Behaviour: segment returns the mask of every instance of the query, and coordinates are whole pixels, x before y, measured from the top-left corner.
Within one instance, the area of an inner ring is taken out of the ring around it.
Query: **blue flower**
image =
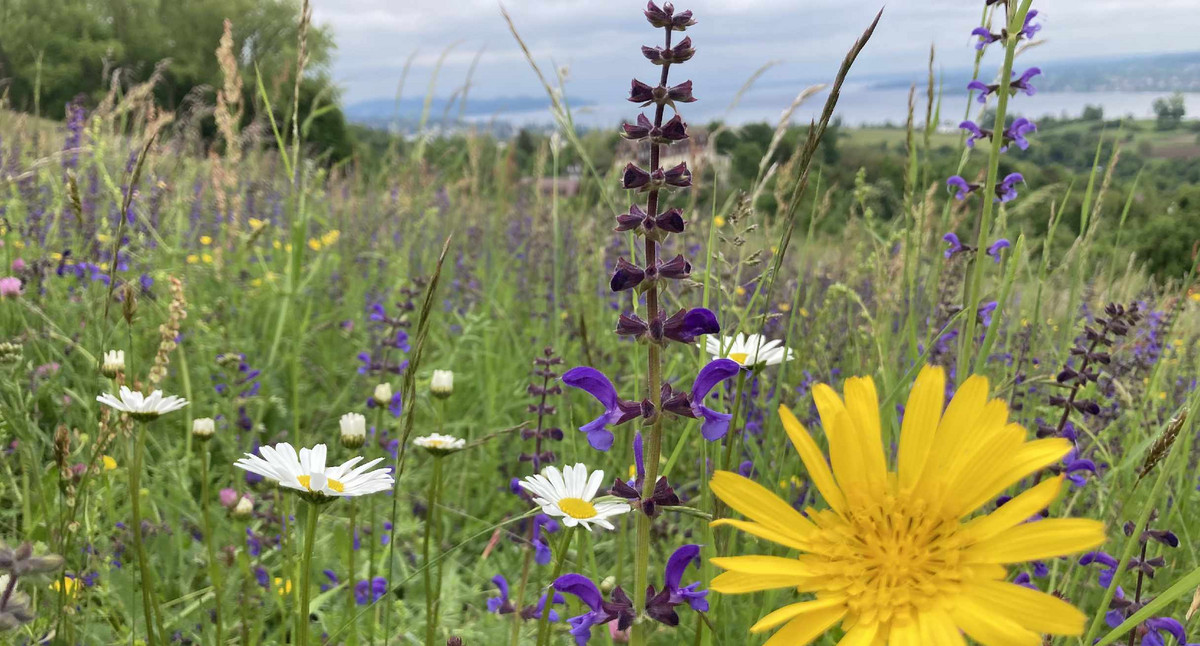
[[[691,393],[673,392],[668,384],[663,385],[661,402],[663,409],[677,415],[704,420],[701,427],[701,432],[704,438],[710,441],[714,441],[724,436],[727,432],[732,415],[715,411],[705,406],[703,402],[714,387],[739,373],[742,367],[735,361],[728,359],[718,359],[709,363],[697,374]]]
[[[619,425],[629,421],[643,414],[643,407],[641,403],[620,399],[611,381],[601,372],[591,367],[581,366],[567,371],[562,377],[562,382],[566,385],[586,391],[599,401],[605,408],[604,413],[590,422],[580,427],[580,431],[587,433],[589,444],[594,448],[606,452],[613,445],[614,435],[606,428],[610,425]]]

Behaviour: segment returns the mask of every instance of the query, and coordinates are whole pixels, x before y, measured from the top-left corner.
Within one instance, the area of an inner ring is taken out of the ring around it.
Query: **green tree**
[[[1159,130],[1171,130],[1179,127],[1186,113],[1184,97],[1180,91],[1169,97],[1160,97],[1154,101],[1153,108],[1156,115],[1156,125]]]

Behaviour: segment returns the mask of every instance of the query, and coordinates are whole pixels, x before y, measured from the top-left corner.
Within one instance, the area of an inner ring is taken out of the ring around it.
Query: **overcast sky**
[[[542,90],[505,25],[496,0],[314,0],[316,20],[331,27],[338,46],[331,72],[348,102],[393,97],[406,60],[415,50],[416,56],[403,93],[408,97],[425,95],[437,59],[450,47],[435,93],[446,97],[463,83],[472,60],[483,49],[471,93],[475,96],[541,95]],[[806,83],[831,79],[846,51],[883,3],[876,0],[682,0],[677,6],[692,9],[700,23],[688,30],[699,52],[683,73],[696,82],[696,96],[725,103],[755,70],[772,59],[782,61],[759,81],[799,91]],[[566,64],[570,68],[569,95],[599,102],[623,99],[633,74],[647,79],[656,72],[640,55],[639,44],[659,44],[660,35],[642,19],[642,0],[507,0],[505,4],[527,44],[545,69]],[[1055,60],[1199,49],[1195,35],[1200,32],[1200,0],[1035,0],[1033,7],[1040,10],[1045,44],[1026,55],[1050,74]],[[858,74],[919,71],[924,69],[930,43],[937,45],[939,65],[947,69],[969,67],[973,53],[969,32],[978,22],[984,0],[892,0],[856,69]],[[998,51],[990,53],[988,67],[998,65]]]

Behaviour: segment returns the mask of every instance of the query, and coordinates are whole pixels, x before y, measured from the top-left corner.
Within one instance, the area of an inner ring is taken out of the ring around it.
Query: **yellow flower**
[[[211,264],[213,261],[213,256],[208,253],[204,253],[200,256],[202,261],[207,264]]]
[[[321,236],[321,241],[324,246],[329,246],[335,243],[339,240],[340,236],[340,230],[332,230]]]
[[[24,248],[27,246],[23,240],[14,240],[12,243],[13,247],[19,250]]]
[[[213,239],[207,235],[203,235],[199,237],[199,242],[203,245],[207,246],[212,244]]]
[[[1190,294],[1190,299],[1194,301],[1200,302],[1200,291],[1195,291]]]
[[[808,318],[810,315],[809,311],[805,308],[801,307],[799,311],[802,316],[803,317]]]
[[[315,238],[310,238],[307,243],[308,247],[314,251],[319,251],[321,248],[321,242]]]
[[[272,244],[273,244],[273,248],[277,250],[281,249],[282,245],[280,241],[279,240],[275,240]]]
[[[274,583],[277,589],[278,596],[284,596],[291,593],[292,589],[292,581],[289,579],[285,580],[276,576],[274,579]]]
[[[778,305],[778,310],[781,312],[786,312],[790,311],[791,307],[789,303],[785,302],[780,302]]]
[[[725,224],[725,219],[719,215],[714,218],[713,222],[716,227],[719,228],[723,227]]]
[[[248,223],[253,231],[256,231],[262,228],[266,225],[266,221],[256,218],[249,218]]]
[[[111,471],[117,469],[117,463],[113,457],[106,455],[102,455],[103,469],[106,471]]]
[[[1052,519],[1024,522],[1052,503],[1062,489],[1063,475],[1045,479],[988,515],[968,516],[1025,478],[1061,460],[1073,447],[1065,437],[1026,441],[1026,430],[1008,420],[1007,406],[1001,399],[988,400],[988,380],[974,375],[963,384],[943,413],[945,375],[941,368],[924,367],[910,392],[900,433],[896,469],[888,469],[882,438],[878,397],[871,378],[851,378],[845,382],[845,401],[829,385],[817,385],[812,392],[830,447],[831,463],[787,407],[779,407],[783,426],[828,508],[803,515],[765,488],[732,472],[717,471],[712,482],[713,493],[748,520],[718,519],[712,525],[727,525],[801,553],[794,557],[747,555],[712,559],[713,564],[727,571],[712,580],[711,589],[727,595],[790,587],[806,597],[767,614],[749,629],[754,634],[778,628],[766,646],[803,646],[839,623],[845,633],[840,645],[917,644],[924,646],[965,646],[963,634],[986,646],[1039,646],[1043,634],[1080,635],[1086,617],[1065,600],[1006,581],[1008,564],[1054,558],[1095,548],[1105,541],[1104,525],[1091,519]]]
[[[80,585],[77,580],[69,576],[65,576],[60,580],[55,580],[49,584],[49,588],[55,592],[62,592],[69,597],[73,597],[77,595],[79,591]]]
[[[99,243],[106,244],[112,242],[112,236],[102,233],[97,233],[96,238]]]
[[[740,296],[744,296],[746,293],[746,289],[742,286],[738,285],[735,289],[735,291],[736,295]]]
[[[196,264],[199,260],[199,256],[195,254],[189,254],[186,258],[186,262],[189,264]]]

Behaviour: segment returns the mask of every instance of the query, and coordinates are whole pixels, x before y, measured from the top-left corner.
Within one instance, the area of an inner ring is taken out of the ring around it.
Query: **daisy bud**
[[[389,383],[382,383],[375,386],[373,397],[375,403],[381,406],[385,406],[389,404],[393,396],[393,391]]]
[[[253,503],[248,497],[242,497],[233,509],[232,515],[235,519],[242,520],[249,519],[253,513]]]
[[[453,394],[453,387],[454,375],[452,371],[448,370],[434,370],[430,385],[430,391],[433,396],[440,398],[446,398]]]
[[[192,431],[193,437],[202,441],[207,441],[214,435],[215,429],[215,421],[211,418],[198,418],[193,420]]]
[[[606,593],[611,592],[616,585],[616,580],[615,576],[610,575],[601,581],[600,586],[599,585],[601,591]]]
[[[101,367],[101,373],[105,376],[111,379],[115,378],[125,370],[125,354],[123,350],[111,350],[104,352]]]
[[[434,433],[428,436],[418,437],[412,441],[415,445],[424,449],[431,454],[440,457],[464,449],[466,445],[466,440],[449,435],[445,435],[437,433]]]
[[[340,438],[343,446],[350,449],[355,449],[360,447],[365,443],[366,427],[366,421],[363,415],[356,413],[350,413],[343,415],[340,419],[340,429],[341,433]]]

